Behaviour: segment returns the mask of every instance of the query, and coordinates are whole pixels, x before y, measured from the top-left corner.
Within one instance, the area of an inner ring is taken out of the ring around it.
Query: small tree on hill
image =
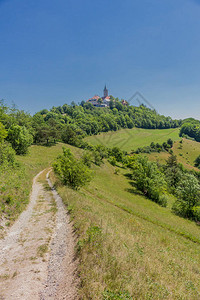
[[[91,172],[88,167],[84,164],[82,160],[77,160],[73,155],[70,150],[70,149],[63,148],[63,154],[58,156],[56,160],[53,164],[53,168],[55,172],[58,176],[63,184],[68,186],[76,190],[83,186],[88,182],[91,180]]]
[[[13,148],[16,152],[17,154],[22,155],[26,154],[28,150],[28,147],[32,144],[33,140],[33,138],[29,131],[26,127],[17,125],[12,125],[14,126],[11,126],[8,132],[8,136],[7,139],[11,144]]]
[[[200,168],[200,154],[195,160],[195,166],[199,168]]]

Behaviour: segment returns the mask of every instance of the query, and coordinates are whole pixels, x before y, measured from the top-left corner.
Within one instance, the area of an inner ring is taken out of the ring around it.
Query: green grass
[[[193,222],[179,217],[172,214],[170,208],[173,201],[173,197],[167,208],[162,208],[139,193],[134,187],[126,174],[129,171],[121,168],[119,174],[115,175],[115,168],[106,162],[101,167],[93,166],[94,172],[94,177],[89,185],[76,192],[57,183],[57,189],[70,213],[77,236],[76,252],[79,258],[78,270],[81,282],[79,290],[80,299],[185,299],[200,299],[200,227]],[[50,148],[35,146],[31,147],[29,155],[18,159],[24,167],[22,179],[18,178],[18,173],[9,173],[6,183],[13,181],[13,186],[9,185],[10,193],[15,199],[25,199],[28,203],[28,196],[32,183],[32,178],[41,170],[51,165],[52,162],[62,150],[62,143]],[[178,149],[179,143],[174,144],[174,151],[180,151],[183,155],[178,157],[187,161],[187,152],[191,154],[188,158],[190,165],[199,150],[199,144],[184,139],[182,149]],[[79,156],[82,150],[69,146],[75,154]],[[56,178],[51,173],[51,177],[54,183]],[[13,213],[13,219],[18,215]],[[14,194],[18,191],[17,198]]]
[[[200,153],[200,143],[195,141],[184,139],[183,140],[182,144],[178,141],[174,143],[174,145],[172,149],[174,153],[177,157],[179,163],[182,163],[185,168],[189,169],[193,169],[197,171],[200,171],[199,169],[194,167],[194,162],[197,157]],[[163,152],[159,153],[151,153],[150,155],[146,155],[148,156],[150,160],[157,160],[162,163],[166,163],[165,162],[169,155],[167,152]]]
[[[127,170],[120,169],[120,175],[115,175],[115,168],[106,162],[102,167],[94,167],[95,175],[91,183],[86,187],[77,192],[65,187],[59,186],[57,188],[71,214],[78,237],[77,252],[80,260],[79,271],[81,280],[80,293],[81,299],[200,299],[200,228],[193,222],[178,217],[172,214],[170,209],[171,203],[168,208],[163,208],[152,202],[136,191],[128,178],[124,176]]]
[[[139,147],[148,146],[151,142],[160,143],[166,142],[170,137],[174,141],[180,140],[179,135],[179,128],[173,129],[146,129],[134,128],[132,129],[122,129],[118,131],[114,132],[102,133],[98,135],[85,138],[86,141],[94,145],[101,144],[110,147],[118,146],[122,150],[128,151],[135,150]]]
[[[17,156],[17,162],[19,162],[20,166],[15,168],[9,167],[1,167],[0,172],[0,218],[4,217],[7,221],[6,221],[10,226],[13,222],[24,209],[29,201],[29,196],[32,185],[32,180],[35,175],[46,167],[51,166],[52,161],[56,158],[58,154],[62,152],[63,144],[58,144],[52,147],[36,146],[30,146],[29,153],[25,156]],[[0,233],[1,237],[2,235],[1,231]]]

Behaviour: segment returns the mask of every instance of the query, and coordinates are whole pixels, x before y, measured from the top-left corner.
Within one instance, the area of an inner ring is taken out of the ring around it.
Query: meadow
[[[193,222],[179,217],[172,214],[170,209],[174,199],[171,200],[167,208],[163,208],[147,199],[137,191],[129,178],[127,169],[120,168],[120,173],[116,175],[115,168],[105,161],[101,167],[93,166],[94,176],[89,185],[77,191],[72,190],[57,183],[53,173],[50,178],[56,183],[57,189],[69,211],[78,237],[76,250],[80,261],[79,272],[81,283],[79,292],[82,299],[200,299],[200,228]]]
[[[137,149],[139,147],[149,146],[152,142],[161,144],[166,141],[170,138],[174,141],[180,140],[179,135],[179,128],[161,129],[148,129],[134,128],[132,129],[122,129],[118,131],[112,131],[91,136],[85,138],[85,142],[86,141],[94,145],[101,144],[108,147],[114,147],[116,146],[125,151],[130,152]]]
[[[92,136],[85,138],[86,141],[94,145],[100,144],[104,145],[108,147],[112,147],[116,146],[125,151],[129,153],[133,150],[135,150],[139,147],[149,146],[152,142],[161,144],[166,141],[170,138],[175,142],[172,149],[174,153],[177,157],[179,163],[183,164],[184,167],[188,169],[193,169],[197,171],[199,170],[194,167],[194,162],[197,157],[200,153],[200,143],[187,139],[183,139],[179,137],[179,129],[159,129],[155,130],[151,129],[146,129],[134,128],[132,129],[122,129],[116,132],[103,133],[96,136]],[[158,161],[164,164],[169,156],[169,153],[167,151],[158,153],[154,152],[150,154],[143,154],[148,156],[150,160]],[[179,142],[182,140],[182,143]]]
[[[191,170],[192,169],[199,171],[199,169],[195,167],[194,166],[194,162],[200,153],[200,143],[198,142],[186,139],[182,139],[182,143],[179,142],[181,141],[176,141],[174,144],[172,149],[174,153],[177,157],[178,162],[182,164],[186,168]],[[150,160],[155,160],[160,162],[161,163],[165,163],[168,157],[169,157],[169,153],[167,152],[159,152],[161,153],[157,153],[145,154],[148,156]]]
[[[171,198],[168,207],[164,208],[149,200],[136,190],[129,176],[129,171],[118,166],[120,172],[116,174],[116,167],[111,166],[106,160],[100,167],[93,165],[93,179],[88,185],[76,191],[61,185],[52,172],[51,178],[63,200],[71,217],[77,238],[76,253],[79,259],[78,273],[81,281],[79,293],[81,299],[183,299],[200,299],[200,227],[193,222],[171,214],[171,205],[175,199]],[[76,156],[80,157],[82,150],[68,145],[58,144],[52,147],[32,146],[27,156],[16,157],[18,161],[23,167],[23,172],[21,178],[17,172],[10,172],[7,182],[10,195],[20,203],[20,209],[7,215],[8,221],[12,222],[28,202],[28,195],[31,189],[32,178],[40,171],[50,166],[61,151],[63,146],[70,148]],[[185,139],[180,150],[180,143],[173,145],[184,154],[179,158],[184,158],[189,150],[193,151],[191,162],[199,150],[198,145]]]

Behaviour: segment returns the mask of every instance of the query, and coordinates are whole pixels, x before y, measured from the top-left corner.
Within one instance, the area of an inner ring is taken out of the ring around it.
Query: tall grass
[[[80,259],[79,272],[81,283],[79,291],[81,299],[200,299],[200,288],[199,284],[200,276],[200,228],[193,223],[173,215],[169,208],[163,208],[145,198],[132,189],[121,168],[119,175],[115,175],[115,168],[106,163],[101,167],[93,167],[96,173],[92,182],[86,187],[77,192],[58,184],[57,188],[71,215],[78,237],[76,252]],[[55,182],[55,178],[52,173],[51,178]]]

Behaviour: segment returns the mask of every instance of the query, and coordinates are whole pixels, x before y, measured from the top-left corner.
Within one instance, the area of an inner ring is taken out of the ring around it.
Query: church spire
[[[107,90],[106,85],[105,83],[104,92],[104,97],[105,99],[108,95],[108,88]]]

